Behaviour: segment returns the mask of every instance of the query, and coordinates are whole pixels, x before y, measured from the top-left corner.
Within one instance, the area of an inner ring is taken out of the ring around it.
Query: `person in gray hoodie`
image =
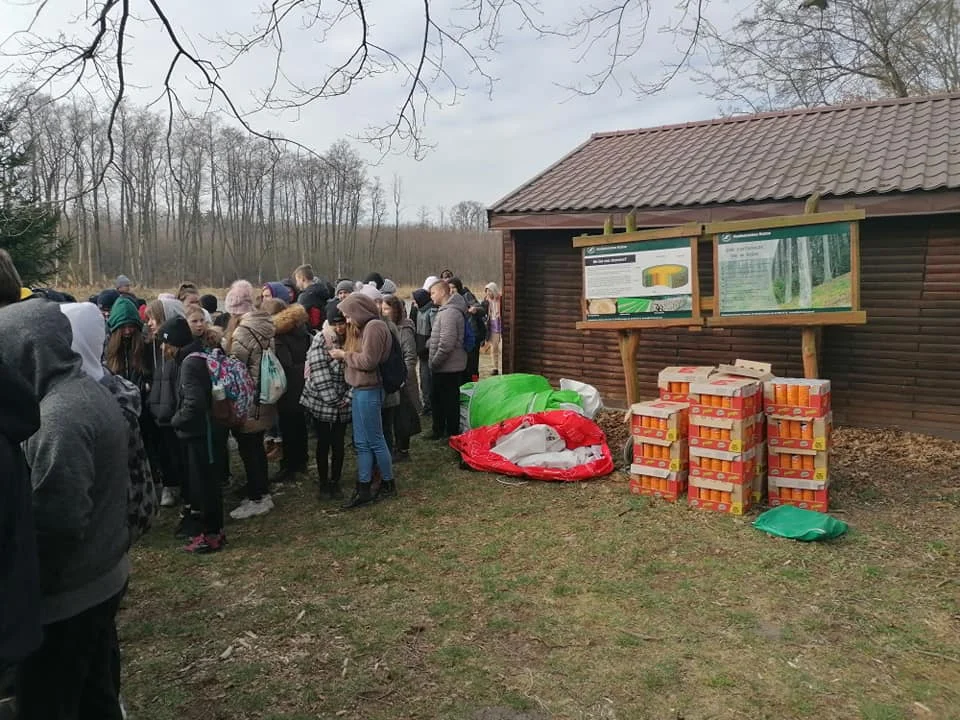
[[[459,433],[459,390],[468,358],[464,346],[465,325],[467,316],[467,306],[462,296],[452,292],[446,281],[436,280],[429,289],[432,302],[438,308],[428,343],[430,368],[432,376],[433,435],[431,439],[442,440]]]
[[[18,671],[17,695],[19,719],[82,718],[120,719],[120,659],[115,617],[129,577],[127,507],[129,478],[127,466],[127,426],[119,406],[108,389],[81,372],[81,359],[71,348],[71,324],[55,302],[41,301],[14,304],[0,312],[0,361],[19,371],[32,387],[40,406],[40,429],[23,444],[31,476],[41,592],[39,608],[45,636],[39,649],[23,661]]]

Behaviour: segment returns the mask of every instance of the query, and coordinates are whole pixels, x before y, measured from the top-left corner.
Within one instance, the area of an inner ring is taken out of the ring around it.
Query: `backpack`
[[[401,350],[398,338],[391,332],[391,345],[389,354],[386,360],[379,365],[379,372],[385,393],[390,394],[399,391],[407,381],[407,370]]]
[[[143,442],[139,422],[141,407],[141,398],[139,390],[136,386],[123,378],[105,372],[100,384],[108,388],[119,404],[127,424],[128,434],[127,461],[129,477],[127,508],[129,536],[131,546],[149,530],[160,508],[156,483]]]
[[[477,334],[470,316],[466,315],[464,318],[464,340],[463,342],[464,350],[468,353],[472,352],[477,346]]]
[[[220,349],[214,349],[208,352],[191,353],[188,357],[201,357],[206,363],[212,386],[212,400],[211,417],[217,424],[230,428],[239,427],[247,420],[256,401],[256,392],[253,381],[244,363],[235,358],[228,356]]]

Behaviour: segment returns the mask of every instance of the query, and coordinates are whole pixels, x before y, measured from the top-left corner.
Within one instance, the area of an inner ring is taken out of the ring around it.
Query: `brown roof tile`
[[[960,188],[960,93],[892,100],[753,115],[636,130],[599,133],[528,182],[493,205],[491,213],[535,212],[670,207],[804,198],[817,191],[828,197]]]

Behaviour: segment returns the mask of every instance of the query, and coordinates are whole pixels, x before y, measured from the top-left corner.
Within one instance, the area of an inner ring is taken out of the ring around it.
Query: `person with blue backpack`
[[[480,347],[486,336],[486,309],[463,283],[459,278],[455,277],[448,281],[452,290],[463,298],[466,308],[468,325],[465,335],[465,348],[468,358],[463,380],[464,383],[479,381],[479,365]]]
[[[432,376],[433,440],[443,440],[459,433],[459,391],[467,365],[468,357],[465,345],[469,331],[466,302],[460,294],[452,291],[452,287],[444,280],[434,279],[429,289],[432,302],[438,308],[428,343],[429,363]]]

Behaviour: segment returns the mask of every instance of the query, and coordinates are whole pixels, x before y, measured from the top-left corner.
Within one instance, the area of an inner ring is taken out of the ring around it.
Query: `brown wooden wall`
[[[821,374],[833,381],[836,422],[861,426],[891,426],[960,438],[960,215],[922,217],[867,220],[861,226],[862,307],[869,313],[867,326],[827,328],[824,334]],[[504,355],[507,371],[540,373],[557,382],[562,376],[596,384],[609,406],[624,406],[623,378],[614,332],[577,332],[582,288],[580,253],[569,242],[578,231],[506,231],[504,235],[505,335]],[[799,330],[766,328],[725,330],[705,329],[700,332],[645,330],[637,358],[642,394],[656,396],[656,375],[663,366],[727,363],[739,357],[772,362],[778,375],[799,376],[802,372]],[[703,292],[712,292],[711,252],[700,252]]]

